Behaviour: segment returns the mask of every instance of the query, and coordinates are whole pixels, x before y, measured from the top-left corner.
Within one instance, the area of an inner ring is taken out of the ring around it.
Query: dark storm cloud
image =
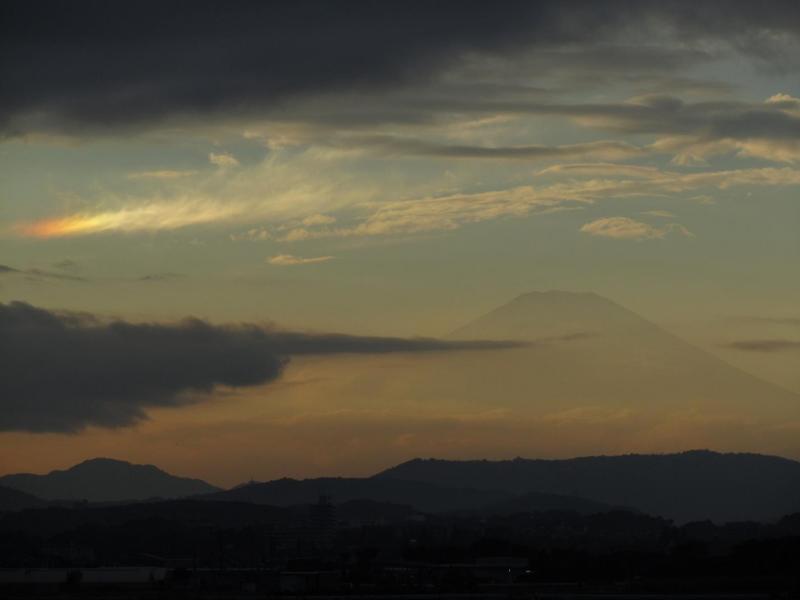
[[[568,47],[582,49],[571,57],[580,64],[593,57],[592,48],[620,40],[645,45],[655,37],[669,36],[680,46],[721,39],[735,47],[764,56],[778,56],[776,46],[784,36],[798,33],[800,10],[796,2],[727,2],[611,1],[438,2],[432,3],[388,2],[341,3],[318,1],[278,2],[239,1],[37,2],[13,0],[0,4],[0,132],[7,136],[39,131],[80,133],[149,127],[165,120],[251,115],[283,110],[296,99],[336,92],[373,92],[423,84],[470,56],[505,57],[529,50],[549,51]],[[617,70],[642,59],[642,53],[626,52],[608,58],[600,67]]]
[[[800,350],[800,341],[781,339],[759,339],[755,340],[745,340],[735,341],[727,344],[728,347],[740,350],[758,352],[778,352],[785,351]]]
[[[112,427],[130,425],[144,418],[147,407],[180,406],[221,385],[239,387],[267,383],[279,378],[290,356],[320,354],[414,352],[494,349],[513,347],[520,344],[494,341],[453,342],[430,339],[410,339],[288,332],[252,325],[217,326],[194,318],[172,324],[136,324],[123,321],[104,321],[87,314],[50,312],[21,302],[0,305],[0,431],[77,431],[89,425]]]

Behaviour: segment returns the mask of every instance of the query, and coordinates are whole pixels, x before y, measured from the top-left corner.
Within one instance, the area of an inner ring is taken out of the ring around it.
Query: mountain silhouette
[[[520,513],[527,513],[551,511],[572,511],[584,515],[608,512],[617,509],[631,509],[627,507],[615,507],[607,503],[580,497],[560,494],[537,492],[528,492],[508,499],[486,505],[475,511],[487,515],[508,515]]]
[[[300,480],[286,478],[262,483],[250,483],[225,491],[197,497],[204,500],[219,500],[263,504],[275,506],[291,506],[316,503],[321,495],[330,497],[332,502],[340,506],[349,505],[350,509],[373,506],[392,507],[403,506],[406,511],[409,507],[424,512],[440,512],[465,511],[489,514],[507,514],[517,512],[532,512],[546,510],[570,510],[586,514],[607,511],[613,507],[601,502],[565,495],[538,493],[517,494],[512,490],[477,489],[468,485],[446,486],[430,481],[423,482],[389,478],[320,478]]]
[[[450,337],[456,339],[506,339],[531,341],[531,346],[507,352],[490,370],[459,369],[476,393],[502,392],[505,399],[515,405],[531,404],[535,400],[561,408],[626,409],[635,413],[646,411],[692,411],[718,421],[735,416],[800,419],[800,396],[752,376],[693,346],[611,300],[593,293],[550,291],[524,294],[453,332]],[[476,361],[463,355],[460,361]]]
[[[31,508],[38,508],[46,506],[47,502],[30,494],[13,489],[8,487],[0,486],[0,511],[16,511]]]
[[[365,500],[408,505],[422,511],[435,512],[475,509],[513,496],[507,492],[484,489],[452,489],[439,486],[434,483],[396,480],[380,480],[372,478],[338,478],[330,477],[299,480],[287,478],[260,483],[249,483],[229,490],[197,497],[204,500],[218,500],[234,502],[244,502],[277,506],[290,506],[316,503],[321,495],[329,496],[335,504],[356,500]]]
[[[358,499],[337,503],[335,513],[336,519],[342,522],[353,524],[364,523],[386,523],[407,521],[420,513],[410,505],[387,502],[381,502],[373,500]]]
[[[493,461],[483,460],[454,461],[431,459],[414,459],[378,474],[375,479],[389,481],[435,482],[439,485],[456,487],[465,486],[519,493],[532,491],[576,496],[612,505],[633,507],[647,513],[683,522],[708,519],[719,522],[745,520],[769,520],[800,510],[800,462],[778,457],[753,454],[726,454],[701,450],[675,454],[603,456],[557,460],[521,459]]]
[[[218,488],[198,479],[183,478],[171,475],[152,465],[138,465],[123,461],[106,458],[96,458],[81,463],[65,470],[55,470],[45,475],[23,473],[7,475],[0,478],[0,485],[27,493],[47,500],[86,500],[94,502],[141,500],[152,498],[175,498],[218,491]]]
[[[508,339],[528,342],[521,347],[473,352],[454,352],[409,356],[376,357],[357,361],[342,359],[314,363],[321,376],[302,389],[288,386],[273,393],[284,406],[304,402],[320,412],[334,406],[339,410],[374,415],[377,427],[414,441],[405,445],[390,445],[378,434],[365,433],[376,452],[396,463],[418,455],[460,458],[498,458],[508,456],[579,456],[602,454],[669,452],[707,447],[725,451],[741,451],[800,456],[800,439],[795,425],[800,424],[800,396],[751,375],[694,346],[614,302],[593,293],[550,291],[524,294],[452,332],[450,339]],[[376,469],[369,452],[347,457],[351,466]],[[347,377],[341,377],[342,364],[346,364]]]

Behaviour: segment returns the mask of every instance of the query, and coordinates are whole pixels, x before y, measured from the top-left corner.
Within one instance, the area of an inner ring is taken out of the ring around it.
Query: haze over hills
[[[506,490],[494,490],[490,488],[475,488],[468,485],[450,486],[439,485],[434,482],[421,482],[374,478],[320,478],[297,480],[288,478],[262,483],[250,483],[225,491],[198,497],[196,499],[246,502],[279,506],[290,506],[316,503],[321,495],[327,496],[337,505],[364,501],[386,505],[401,505],[425,512],[467,511],[488,514],[506,514],[516,512],[530,512],[552,510],[572,510],[583,514],[608,511],[613,507],[601,502],[565,495],[530,492],[522,495]]]
[[[0,486],[0,511],[16,511],[25,509],[42,507],[46,505],[46,501],[29,494],[8,487]]]
[[[589,514],[623,508],[672,519],[680,523],[707,520],[722,522],[746,520],[769,521],[800,510],[800,462],[778,457],[754,454],[729,454],[697,450],[675,454],[603,456],[556,460],[531,459],[454,461],[431,459],[415,459],[388,469],[369,478],[322,478],[301,480],[285,479],[244,485],[231,490],[203,496],[197,499],[235,501],[282,506],[315,503],[321,494],[330,496],[335,504],[356,500],[403,504],[424,512],[470,511],[486,514],[507,514],[560,510]]]
[[[550,291],[524,294],[453,332],[450,337],[456,339],[508,339],[533,341],[532,346],[511,351],[489,372],[480,373],[507,396],[545,399],[553,406],[625,407],[633,411],[686,409],[719,417],[735,415],[800,418],[800,396],[752,376],[689,344],[613,301],[593,293]],[[484,389],[488,386],[469,380]]]
[[[769,520],[800,510],[800,462],[778,457],[752,454],[725,454],[707,451],[692,451],[677,454],[604,456],[557,460],[521,459],[494,461],[481,460],[455,461],[431,459],[414,459],[376,475],[375,479],[429,482],[455,487],[467,485],[477,488],[500,490],[519,494],[528,491],[569,494],[609,504],[634,507],[648,514],[670,518],[680,522],[709,519],[720,522],[743,520]]]
[[[289,407],[303,406],[304,415],[289,428],[266,425],[290,447],[300,446],[288,436],[289,429],[318,452],[330,452],[330,461],[364,473],[417,456],[503,458],[517,456],[563,457],[627,453],[666,453],[695,448],[755,452],[800,458],[800,396],[735,368],[610,300],[591,293],[553,291],[524,294],[452,332],[451,338],[525,340],[529,344],[511,349],[410,356],[392,356],[351,359],[347,357],[298,364],[296,373],[304,386],[286,386],[272,391],[278,417],[287,415]],[[358,432],[358,445],[335,444],[337,427]]]
[[[481,507],[476,512],[486,515],[508,515],[526,513],[553,511],[570,511],[585,515],[609,512],[613,510],[623,510],[636,511],[632,508],[623,506],[613,506],[604,502],[570,495],[532,491]]]
[[[529,343],[521,347],[483,351],[361,357],[299,358],[286,369],[286,385],[273,386],[267,396],[245,395],[246,408],[264,415],[261,425],[251,429],[265,432],[280,446],[281,462],[271,462],[269,478],[298,474],[366,474],[420,455],[450,458],[566,457],[630,453],[666,453],[699,448],[800,457],[800,396],[749,374],[692,345],[616,303],[593,293],[553,291],[524,294],[453,331],[450,338],[523,340]],[[325,472],[307,456],[325,456]],[[238,471],[242,480],[252,474],[251,468]]]
[[[321,495],[329,496],[336,504],[354,500],[367,500],[409,505],[419,510],[433,512],[474,509],[509,498],[511,493],[486,489],[472,489],[467,486],[460,486],[456,489],[440,486],[432,482],[420,482],[396,480],[380,480],[372,478],[335,478],[331,477],[300,480],[286,478],[262,483],[251,483],[228,490],[202,496],[197,499],[255,503],[277,506],[287,506],[316,503]]]
[[[140,500],[152,498],[175,498],[218,491],[218,488],[198,479],[185,478],[171,475],[152,465],[138,465],[123,461],[105,458],[96,458],[81,463],[65,470],[55,470],[45,475],[23,473],[6,475],[0,478],[0,485],[28,493],[43,499],[54,500],[87,500],[93,502]]]
[[[452,338],[526,340],[529,345],[508,349],[402,357],[378,357],[354,363],[347,357],[314,364],[314,380],[271,389],[273,403],[294,409],[300,405],[311,416],[324,409],[325,419],[297,419],[297,429],[264,423],[289,461],[306,444],[337,455],[329,470],[335,475],[339,463],[366,473],[413,456],[575,456],[636,450],[644,453],[692,447],[739,448],[786,448],[790,457],[800,446],[791,423],[800,421],[800,397],[747,374],[698,349],[617,304],[596,294],[553,291],[524,294],[453,332]],[[674,455],[618,456],[551,461],[475,462],[461,462],[405,463],[371,478],[282,479],[223,491],[202,481],[175,477],[153,467],[99,458],[47,475],[18,474],[0,477],[0,484],[49,500],[123,501],[191,496],[285,506],[315,502],[320,494],[332,495],[337,503],[359,499],[406,504],[423,511],[472,510],[489,506],[531,510],[562,504],[589,510],[592,505],[623,506],[676,519],[767,519],[800,510],[797,462],[767,456],[694,452]],[[341,414],[365,419],[354,454],[338,454],[341,448],[330,443],[329,433],[339,422]],[[362,467],[366,448],[378,448],[393,458]],[[374,411],[376,396],[384,408]],[[388,485],[386,478],[403,480]]]
[[[223,491],[201,481],[171,476],[154,467],[100,459],[87,461],[65,471],[57,471],[55,478],[33,479],[18,475],[0,478],[37,485],[42,498],[10,488],[7,483],[0,486],[0,510],[18,510],[46,506],[54,500],[88,499],[95,502],[134,502],[158,497],[187,498],[197,501],[234,502],[282,507],[315,504],[323,494],[339,507],[350,503],[349,514],[397,513],[396,506],[403,506],[402,514],[417,511],[432,513],[460,512],[493,515],[541,512],[554,510],[593,514],[621,508],[672,519],[680,523],[710,519],[717,522],[748,520],[768,521],[800,510],[800,462],[773,456],[753,454],[727,454],[701,450],[673,454],[601,456],[556,460],[534,459],[452,461],[436,459],[413,459],[367,478],[282,479],[265,482],[251,482]],[[97,480],[97,473],[113,473],[122,479]]]

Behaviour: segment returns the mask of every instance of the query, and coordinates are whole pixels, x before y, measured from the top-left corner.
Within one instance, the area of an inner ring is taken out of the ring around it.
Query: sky
[[[473,407],[438,401],[437,385],[459,386],[463,365],[503,363],[518,344],[491,335],[468,343],[448,338],[449,333],[527,291],[594,291],[733,366],[789,392],[800,393],[800,78],[800,10],[795,2],[580,2],[168,2],[12,2],[0,6],[0,381],[0,472],[45,471],[99,455],[158,465],[225,485],[286,475],[361,474],[419,455],[462,457],[565,456],[611,452],[676,450],[702,446],[777,452],[800,459],[800,447],[762,443],[736,428],[719,437],[692,426],[705,419],[701,404],[663,439],[617,428],[604,417],[533,444],[529,429],[507,434],[524,410],[489,397],[515,393],[499,388]],[[375,385],[395,366],[409,380],[433,361],[446,365],[399,396]],[[606,410],[588,389],[570,410]],[[535,416],[539,428],[565,407],[541,406]],[[510,376],[507,385],[536,391]]]

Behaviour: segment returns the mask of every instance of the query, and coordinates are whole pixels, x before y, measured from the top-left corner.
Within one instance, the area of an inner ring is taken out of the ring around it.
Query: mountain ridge
[[[140,465],[121,460],[101,457],[86,460],[63,470],[53,470],[45,474],[19,473],[0,476],[0,485],[28,493],[46,500],[87,500],[93,502],[134,501],[158,497],[173,498],[213,492],[220,489],[201,480],[172,475],[152,464]]]
[[[349,477],[327,477],[300,479],[284,478],[263,482],[253,482],[223,491],[194,497],[199,500],[245,502],[283,507],[296,505],[316,503],[320,496],[329,496],[337,503],[355,500],[367,500],[411,505],[420,510],[431,512],[477,508],[490,503],[507,499],[510,494],[487,489],[477,490],[466,488],[454,490],[426,482],[414,482],[398,481],[382,482],[370,477],[361,478]]]
[[[529,491],[569,494],[614,505],[630,506],[650,514],[674,519],[681,522],[710,519],[716,521],[754,520],[765,521],[800,510],[800,462],[791,459],[754,453],[721,453],[708,450],[694,450],[679,453],[610,455],[557,459],[467,460],[413,459],[374,475],[375,478],[414,481],[436,481],[442,485],[457,486],[469,480],[473,486],[523,493]]]
[[[610,411],[622,409],[639,414],[650,413],[653,422],[663,421],[662,412],[691,411],[711,420],[756,418],[765,422],[784,422],[788,419],[800,420],[800,395],[757,377],[684,340],[618,303],[593,292],[551,291],[522,294],[452,331],[447,339],[503,339],[528,341],[529,345],[511,350],[491,362],[491,368],[480,368],[482,357],[458,356],[445,359],[434,369],[420,371],[426,385],[434,385],[426,379],[439,375],[447,359],[450,370],[459,373],[463,388],[461,395],[466,398],[494,397],[499,388],[504,392],[501,402],[510,408],[546,414],[548,405],[565,409],[590,407]],[[690,444],[718,444],[717,440],[699,437]]]
[[[433,458],[413,458],[368,477],[283,478],[264,482],[249,482],[223,491],[212,486],[213,492],[186,493],[179,497],[200,501],[223,501],[286,507],[316,503],[321,495],[331,496],[336,504],[358,501],[400,504],[425,512],[463,512],[495,514],[549,510],[570,510],[585,514],[623,508],[683,522],[705,520],[720,522],[743,520],[765,521],[800,510],[800,460],[751,452],[719,452],[702,448],[673,453],[650,453],[604,454],[563,459],[535,458],[453,460]],[[85,493],[49,498],[14,489],[5,483],[0,477],[0,510],[17,510],[47,506],[57,500],[89,499]],[[184,482],[199,482],[171,476],[153,465],[136,465],[111,459],[91,459],[56,474],[108,466],[137,467]],[[124,501],[135,502],[157,497],[141,491],[136,494],[122,491]],[[120,500],[104,498],[91,502],[112,502]]]
[[[5,511],[14,511],[23,510],[31,508],[40,508],[46,506],[47,502],[30,494],[5,486],[0,486],[0,512]]]

